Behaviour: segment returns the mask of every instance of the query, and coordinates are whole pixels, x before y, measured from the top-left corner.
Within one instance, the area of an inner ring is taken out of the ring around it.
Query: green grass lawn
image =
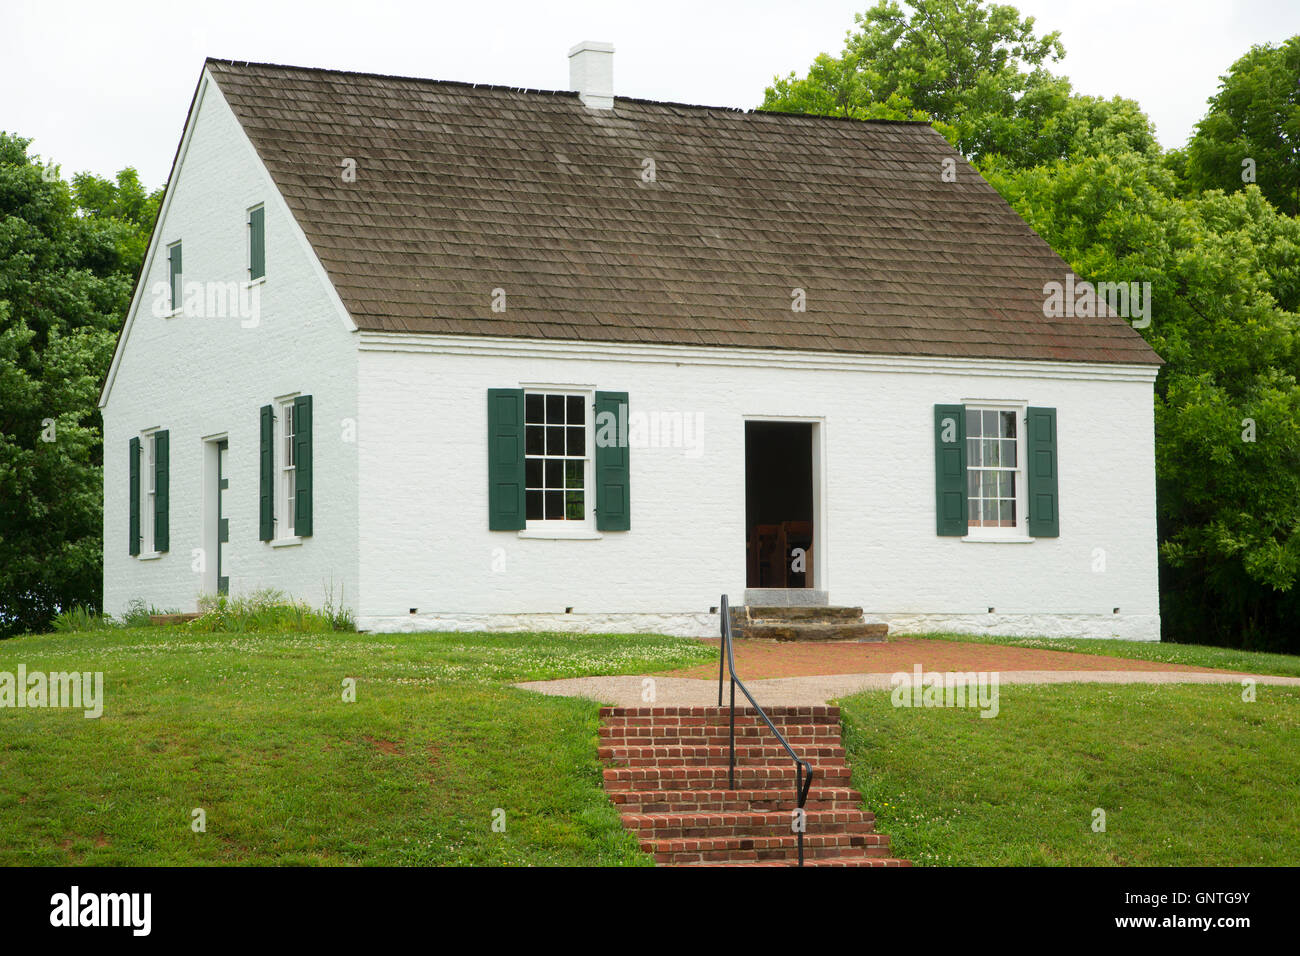
[[[1045,649],[1143,660],[1155,663],[1170,663],[1271,675],[1300,677],[1300,656],[1294,655],[1249,651],[1218,647],[1157,642],[1141,642],[1113,639],[1026,638],[970,635],[950,633],[924,633],[909,637]]]
[[[103,671],[105,714],[96,721],[70,710],[0,708],[0,864],[174,864],[649,865],[603,792],[596,752],[599,708],[591,702],[532,694],[505,686],[512,681],[670,669],[712,659],[714,651],[694,641],[650,636],[526,634],[381,635],[227,635],[158,628],[20,637],[0,643],[0,671]],[[344,677],[356,678],[356,703],[342,701]],[[206,813],[206,833],[191,831],[192,810]],[[493,831],[493,811],[504,809],[505,832]]]
[[[1258,686],[1256,702],[1243,702],[1240,685],[1102,685],[1002,686],[999,715],[990,719],[969,708],[894,708],[888,693],[865,693],[844,699],[845,743],[855,782],[900,856],[932,865],[1295,865],[1300,863],[1300,746],[1300,688]],[[1092,831],[1094,808],[1105,810],[1106,832]]]

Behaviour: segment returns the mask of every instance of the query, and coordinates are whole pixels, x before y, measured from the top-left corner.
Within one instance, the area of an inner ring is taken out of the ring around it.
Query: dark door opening
[[[750,421],[745,424],[747,588],[810,588],[814,585],[813,470],[812,451],[813,425],[809,423]]]

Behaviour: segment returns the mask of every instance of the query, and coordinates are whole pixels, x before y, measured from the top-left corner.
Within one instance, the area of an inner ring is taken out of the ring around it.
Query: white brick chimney
[[[570,78],[570,88],[578,93],[583,105],[595,109],[612,109],[614,105],[613,88],[613,59],[614,47],[610,42],[582,41],[569,50]]]

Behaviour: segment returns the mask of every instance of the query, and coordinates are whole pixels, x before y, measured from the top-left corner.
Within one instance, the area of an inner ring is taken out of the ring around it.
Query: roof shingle
[[[1069,267],[927,124],[855,121],[617,99],[613,110],[588,110],[575,95],[209,59],[209,69],[313,246],[360,329],[689,345],[702,344],[860,353],[1154,364],[1161,361],[1126,321],[1111,317],[1050,319],[1043,316],[1044,282],[1065,280]],[[956,183],[941,181],[943,159],[957,162]],[[505,289],[507,310],[491,311],[493,289]],[[806,291],[807,312],[790,308],[796,287]],[[356,160],[356,182],[344,182],[340,163]],[[645,159],[654,161],[654,182],[643,179]]]

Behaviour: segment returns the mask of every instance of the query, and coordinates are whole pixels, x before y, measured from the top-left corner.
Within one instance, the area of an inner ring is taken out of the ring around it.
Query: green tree
[[[1240,190],[1254,178],[1264,196],[1280,210],[1291,215],[1300,214],[1300,36],[1294,36],[1279,46],[1255,45],[1228,70],[1187,148],[1187,172],[1189,184],[1199,189]]]
[[[70,187],[54,169],[27,154],[28,140],[0,132],[0,635],[44,627],[56,610],[77,603],[98,605],[102,583],[102,438],[97,401],[157,209],[159,194],[145,195],[133,170],[125,170],[114,183],[83,174]]]
[[[910,0],[905,9],[893,0],[884,0],[854,19],[859,29],[848,34],[841,56],[819,55],[804,79],[791,74],[768,87],[762,108],[775,111],[806,112],[862,118],[930,119],[962,152],[976,159],[995,153],[1016,154],[1034,142],[1044,118],[1061,110],[1071,95],[1068,82],[1049,73],[1044,65],[1065,55],[1057,32],[1036,37],[1033,17],[1022,20],[1016,8],[973,0]]]
[[[1152,282],[1151,326],[1143,333],[1167,362],[1157,381],[1155,405],[1158,525],[1160,538],[1162,614],[1167,639],[1300,651],[1300,284],[1300,220],[1279,213],[1255,186],[1229,195],[1216,191],[1190,198],[1178,195],[1179,178],[1160,158],[1129,152],[1086,157],[1025,170],[990,170],[991,182],[1084,279]]]

